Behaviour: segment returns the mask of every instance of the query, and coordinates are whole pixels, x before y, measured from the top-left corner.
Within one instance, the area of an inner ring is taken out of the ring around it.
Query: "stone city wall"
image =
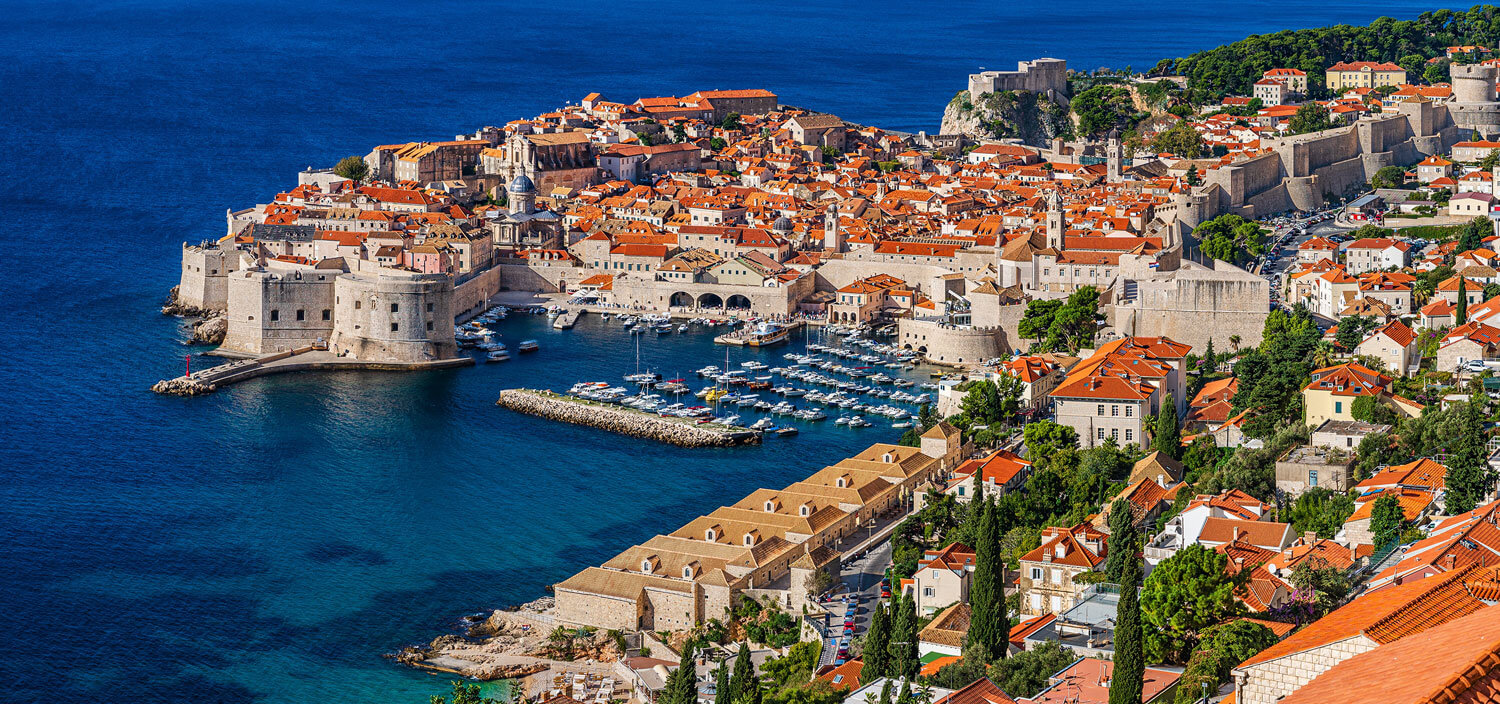
[[[927,361],[943,365],[978,364],[988,359],[1004,356],[1010,348],[1005,331],[998,327],[988,328],[956,327],[926,320],[900,319],[898,323],[898,344],[903,348],[920,352]]]
[[[228,275],[237,268],[239,253],[237,249],[224,250],[216,245],[197,246],[184,244],[182,251],[182,270],[175,303],[185,309],[203,311],[225,311],[228,306]]]
[[[228,279],[228,323],[222,348],[229,351],[255,355],[287,351],[329,339],[333,331],[334,286],[338,271],[309,270],[291,271],[254,270],[236,273]]]

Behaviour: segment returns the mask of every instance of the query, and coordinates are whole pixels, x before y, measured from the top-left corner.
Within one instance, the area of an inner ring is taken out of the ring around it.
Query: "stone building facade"
[[[978,100],[983,94],[1005,91],[1028,91],[1053,97],[1067,94],[1067,66],[1065,60],[1050,58],[1041,58],[1030,61],[1020,61],[1016,71],[985,71],[969,75],[968,86],[971,100]]]

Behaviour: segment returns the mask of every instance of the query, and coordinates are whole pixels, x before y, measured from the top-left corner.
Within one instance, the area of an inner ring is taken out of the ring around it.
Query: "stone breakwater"
[[[211,383],[207,383],[194,379],[183,377],[159,381],[151,387],[151,391],[162,395],[185,396],[194,396],[212,393],[217,387]]]
[[[684,447],[721,447],[760,443],[761,436],[757,432],[724,426],[697,425],[687,420],[662,417],[626,408],[602,405],[544,391],[521,389],[509,389],[501,392],[497,404],[514,411],[558,421],[593,427],[622,434],[650,439]]]

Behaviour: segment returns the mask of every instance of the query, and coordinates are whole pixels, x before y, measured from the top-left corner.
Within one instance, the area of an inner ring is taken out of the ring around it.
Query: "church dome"
[[[512,181],[508,187],[509,192],[518,194],[535,192],[536,188],[535,184],[529,177],[524,174],[518,174]]]
[[[784,215],[777,218],[772,225],[772,231],[789,231],[793,229],[793,223]]]

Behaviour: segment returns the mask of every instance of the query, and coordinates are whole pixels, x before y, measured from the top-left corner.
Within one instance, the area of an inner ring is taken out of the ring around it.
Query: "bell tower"
[[[825,214],[823,232],[823,247],[826,252],[838,252],[842,250],[842,234],[840,230],[839,218],[836,205],[830,203],[827,208]]]
[[[1048,195],[1046,218],[1046,235],[1048,247],[1059,251],[1063,250],[1063,240],[1065,229],[1061,198],[1060,194],[1055,190]]]

